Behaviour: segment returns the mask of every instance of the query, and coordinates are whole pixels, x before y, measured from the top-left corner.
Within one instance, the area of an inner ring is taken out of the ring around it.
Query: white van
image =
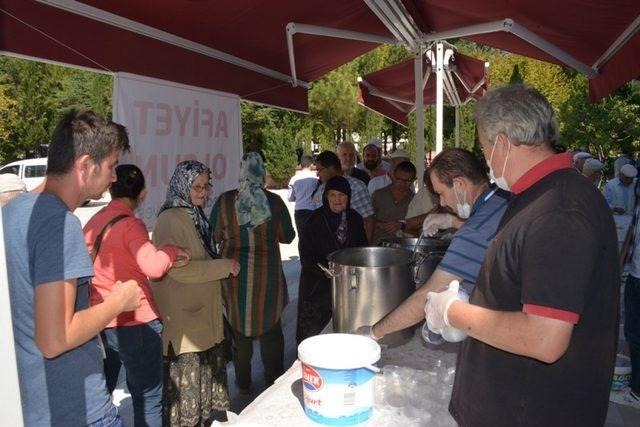
[[[47,164],[47,158],[38,158],[32,159],[22,160],[10,163],[0,168],[0,174],[10,173],[16,175],[22,179],[25,183],[28,192],[39,185],[44,181]]]

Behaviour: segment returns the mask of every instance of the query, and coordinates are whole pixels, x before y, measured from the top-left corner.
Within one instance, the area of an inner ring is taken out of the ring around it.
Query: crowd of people
[[[603,425],[617,348],[621,267],[626,267],[625,330],[634,369],[630,388],[618,396],[619,402],[640,407],[640,253],[637,240],[640,188],[632,158],[623,156],[614,162],[616,176],[598,191],[605,164],[586,152],[556,153],[558,130],[554,111],[544,97],[528,86],[514,85],[490,91],[474,107],[485,162],[472,152],[458,148],[445,149],[433,159],[416,189],[416,168],[405,150],[396,150],[383,160],[381,141],[369,140],[358,157],[355,144],[344,141],[331,151],[300,158],[300,169],[289,183],[288,200],[296,203],[293,223],[282,198],[265,188],[265,162],[258,152],[243,155],[237,189],[221,194],[208,217],[203,210],[211,189],[211,170],[199,161],[183,161],[175,167],[150,238],[143,222],[133,214],[146,195],[144,174],[136,165],[116,165],[119,154],[130,148],[125,128],[89,111],[69,111],[51,137],[46,181],[30,193],[13,178],[0,176],[0,186],[10,294],[23,411],[26,424],[117,426],[121,423],[111,396],[123,368],[133,404],[135,425],[193,426],[225,420],[229,402],[226,366],[232,360],[239,392],[248,395],[252,386],[251,360],[254,340],[258,339],[267,387],[284,372],[284,340],[280,316],[289,301],[279,248],[298,235],[301,269],[296,327],[296,342],[320,333],[332,318],[331,285],[323,270],[329,254],[340,249],[373,245],[396,238],[434,235],[441,230],[456,229],[439,267],[415,293],[376,324],[363,326],[357,332],[376,340],[424,320],[435,335],[454,329],[462,341],[449,411],[460,425]],[[108,189],[113,199],[82,228],[73,211],[88,198],[98,196]]]
[[[6,246],[20,248],[7,251],[8,275],[23,413],[26,425],[66,425],[117,426],[122,424],[111,396],[123,367],[132,398],[135,426],[194,426],[225,419],[229,405],[226,366],[232,359],[241,393],[250,392],[252,341],[259,338],[267,386],[284,372],[284,342],[279,318],[288,296],[278,245],[291,242],[296,235],[284,202],[275,194],[264,189],[265,171],[262,156],[249,152],[243,157],[238,189],[222,194],[208,217],[203,210],[211,189],[211,170],[199,161],[183,161],[175,167],[150,239],[145,224],[133,214],[146,196],[145,177],[137,165],[116,165],[119,155],[130,148],[126,129],[89,111],[73,111],[65,116],[52,135],[45,183],[28,194],[16,177],[0,178]],[[99,198],[108,188],[112,200],[89,220],[83,230],[73,211],[89,198]]]
[[[479,158],[465,149],[446,149],[433,159],[424,177],[424,187],[445,211],[432,212],[430,202],[418,213],[405,208],[406,198],[418,199],[418,195],[402,193],[402,182],[412,176],[400,151],[391,155],[387,174],[376,172],[381,170],[367,144],[367,160],[362,165],[370,174],[369,185],[374,214],[362,209],[363,202],[354,203],[354,192],[363,193],[358,183],[343,197],[366,222],[371,215],[374,233],[366,233],[370,244],[400,233],[432,235],[443,229],[458,228],[444,257],[430,278],[408,299],[374,325],[362,326],[357,332],[377,340],[426,319],[430,332],[443,335],[446,329],[457,331],[456,338],[462,340],[450,410],[459,425],[602,425],[606,416],[618,342],[621,268],[628,272],[625,287],[625,332],[632,363],[631,386],[611,396],[612,401],[640,408],[639,283],[640,252],[637,248],[638,182],[634,160],[626,154],[614,162],[616,176],[605,184],[603,193],[598,189],[606,165],[585,151],[559,152],[557,148],[558,130],[555,115],[547,100],[532,88],[517,85],[491,91],[476,104],[475,113],[480,141],[489,174]],[[299,303],[307,307],[312,298],[329,285],[315,264],[326,262],[326,254],[340,247],[341,228],[335,228],[328,247],[318,243],[316,227],[307,240],[314,251],[303,251],[306,230],[302,228],[301,258],[312,279],[300,286],[306,290]],[[312,328],[299,307],[298,327],[316,333],[330,316],[330,304],[323,308],[316,303],[317,324]],[[322,152],[317,163],[321,183],[341,174],[335,161],[325,161],[330,155]],[[394,216],[395,226],[387,228],[385,208],[401,206],[405,216]],[[342,176],[353,183],[351,169],[342,162]],[[359,228],[352,214],[345,227]],[[474,404],[478,396],[483,396],[482,405]],[[323,178],[326,168],[332,168],[331,174]],[[379,188],[374,183],[385,180]]]

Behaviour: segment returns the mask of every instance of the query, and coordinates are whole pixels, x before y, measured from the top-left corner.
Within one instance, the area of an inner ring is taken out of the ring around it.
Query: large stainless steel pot
[[[373,325],[413,293],[415,286],[413,281],[412,252],[403,249],[383,247],[361,247],[344,249],[334,252],[328,256],[329,269],[323,268],[332,280],[333,328],[335,332],[353,333],[362,325]],[[397,346],[410,340],[413,335],[413,327],[385,336],[382,343],[391,346]]]
[[[414,279],[418,287],[426,282],[434,271],[444,255],[450,243],[451,240],[426,238],[396,238],[386,239],[381,242],[381,246],[388,247],[405,249],[413,252],[413,259],[415,263],[414,269]]]

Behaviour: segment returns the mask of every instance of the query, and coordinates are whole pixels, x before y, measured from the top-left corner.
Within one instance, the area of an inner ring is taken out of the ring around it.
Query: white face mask
[[[454,183],[453,191],[457,202],[456,206],[457,210],[457,214],[460,218],[465,219],[469,218],[471,211],[471,205],[467,202],[466,197],[466,193],[467,192],[463,191],[463,202],[461,203],[457,192],[455,189],[455,185]]]
[[[507,153],[502,171],[502,177],[495,177],[492,166],[492,160],[496,145],[497,145],[498,136],[496,136],[490,157],[488,162],[490,179],[495,182],[498,187],[506,191],[510,191],[509,185],[504,177],[505,172],[510,150],[510,140],[509,143],[509,147]]]

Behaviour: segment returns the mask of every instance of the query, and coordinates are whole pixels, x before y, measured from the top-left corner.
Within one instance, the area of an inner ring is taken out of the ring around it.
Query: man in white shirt
[[[295,208],[294,217],[298,236],[301,236],[304,224],[315,208],[312,199],[313,192],[317,189],[319,182],[315,171],[310,170],[313,163],[313,158],[308,155],[303,155],[300,160],[301,170],[297,171],[293,177],[289,180],[287,197],[288,201],[295,202]]]
[[[583,168],[585,163],[587,159],[589,159],[593,157],[590,153],[581,151],[579,151],[574,154],[573,158],[574,166],[579,172],[583,172]]]
[[[18,176],[14,174],[7,173],[5,174],[0,174],[0,206],[3,206],[18,195],[22,193],[26,192],[26,185]]]
[[[584,163],[582,169],[582,174],[593,183],[597,187],[599,187],[605,165],[597,159],[593,158],[588,158]]]
[[[369,175],[364,171],[355,167],[357,156],[355,145],[349,141],[342,141],[337,145],[336,153],[340,161],[342,170],[344,176],[350,176],[363,182],[366,186],[370,179]]]
[[[614,160],[614,177],[619,177],[621,168],[625,165],[629,164],[630,165],[634,165],[634,162],[631,156],[632,155],[631,150],[622,150],[622,154]]]
[[[377,139],[370,139],[364,147],[362,154],[363,161],[357,164],[356,168],[363,170],[372,178],[386,174],[389,170],[389,163],[382,160],[382,142]]]
[[[372,195],[377,190],[385,187],[391,184],[392,180],[390,176],[393,172],[396,166],[401,163],[405,161],[410,161],[410,156],[408,152],[404,150],[399,149],[390,154],[390,166],[388,174],[378,176],[373,178],[369,181],[368,188],[369,194]]]
[[[617,230],[619,247],[621,247],[630,224],[636,203],[634,188],[638,171],[632,164],[627,164],[620,167],[619,176],[608,181],[605,186],[604,191],[604,196],[608,204],[612,211]]]

